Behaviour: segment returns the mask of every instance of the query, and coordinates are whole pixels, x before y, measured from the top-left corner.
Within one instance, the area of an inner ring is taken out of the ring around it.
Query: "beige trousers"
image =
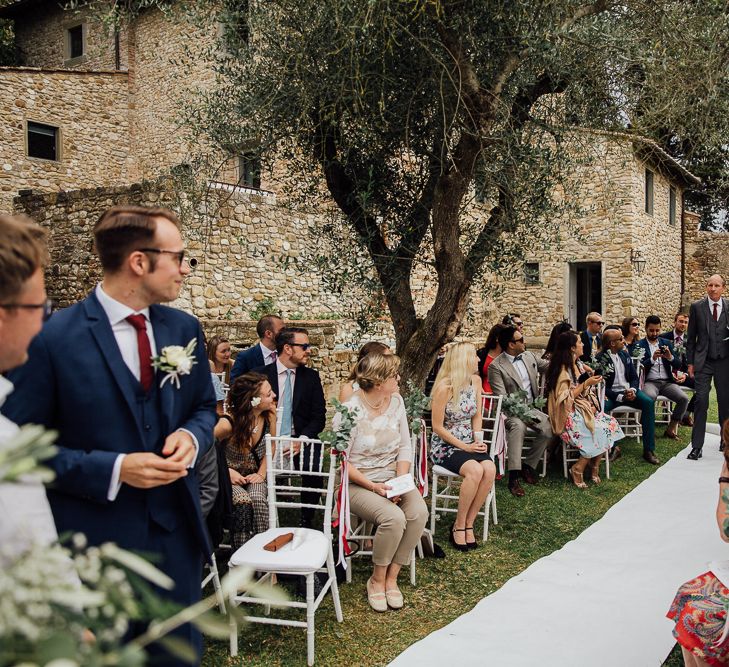
[[[393,562],[403,566],[409,563],[412,552],[420,539],[428,518],[427,505],[418,491],[414,490],[403,495],[399,504],[355,484],[350,484],[350,511],[364,521],[377,526],[373,546],[372,560],[375,565],[388,566]]]

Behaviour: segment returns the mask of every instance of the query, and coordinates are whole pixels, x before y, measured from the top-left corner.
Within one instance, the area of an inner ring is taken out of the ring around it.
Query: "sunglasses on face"
[[[297,346],[302,348],[302,350],[307,351],[313,346],[309,343],[304,343],[306,344],[298,343],[292,343],[294,342],[288,344],[292,346]]]
[[[152,248],[140,248],[139,251],[158,254],[168,254],[174,257],[178,264],[178,266],[182,266],[182,264],[185,259],[185,250],[178,251],[174,251]],[[195,267],[198,261],[189,258],[188,263],[192,269]]]

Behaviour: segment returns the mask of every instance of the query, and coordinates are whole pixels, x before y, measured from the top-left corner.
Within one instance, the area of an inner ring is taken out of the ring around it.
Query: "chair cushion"
[[[257,571],[274,571],[300,573],[315,571],[324,565],[330,545],[323,533],[312,529],[302,528],[279,527],[269,529],[262,533],[255,535],[232,555],[229,561],[231,567],[245,566]],[[294,533],[294,540],[285,545],[279,550],[274,552],[266,551],[263,547],[277,537],[286,533]]]
[[[441,466],[437,465],[432,465],[432,473],[438,476],[459,477],[459,475]]]
[[[629,406],[621,405],[617,406],[611,410],[611,414],[619,413],[640,412],[642,411],[638,408],[636,408]]]

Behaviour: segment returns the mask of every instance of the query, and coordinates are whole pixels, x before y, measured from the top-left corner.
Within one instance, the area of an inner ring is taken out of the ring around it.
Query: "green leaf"
[[[145,579],[166,590],[172,590],[174,587],[174,581],[167,575],[143,558],[131,552],[122,549],[113,543],[105,543],[100,547],[103,555],[134,572]]]
[[[197,655],[195,649],[187,642],[178,637],[169,635],[157,640],[157,643],[161,644],[169,653],[185,663],[194,664],[197,660]]]

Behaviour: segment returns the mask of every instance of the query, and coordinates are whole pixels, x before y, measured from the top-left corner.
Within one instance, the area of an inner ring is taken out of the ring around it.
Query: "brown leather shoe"
[[[679,435],[668,430],[666,430],[663,435],[663,437],[672,439],[673,440],[680,440],[680,439]]]
[[[685,426],[692,427],[693,427],[694,424],[694,420],[692,415],[688,414],[682,419],[681,424]]]
[[[655,455],[652,451],[644,451],[643,455],[643,459],[647,462],[653,465],[659,465],[660,463],[659,459]]]
[[[538,485],[538,477],[535,472],[532,468],[528,466],[524,466],[521,472],[521,475],[525,482],[531,485]]]
[[[511,494],[516,497],[521,497],[525,496],[525,492],[517,480],[514,484],[508,487]]]

